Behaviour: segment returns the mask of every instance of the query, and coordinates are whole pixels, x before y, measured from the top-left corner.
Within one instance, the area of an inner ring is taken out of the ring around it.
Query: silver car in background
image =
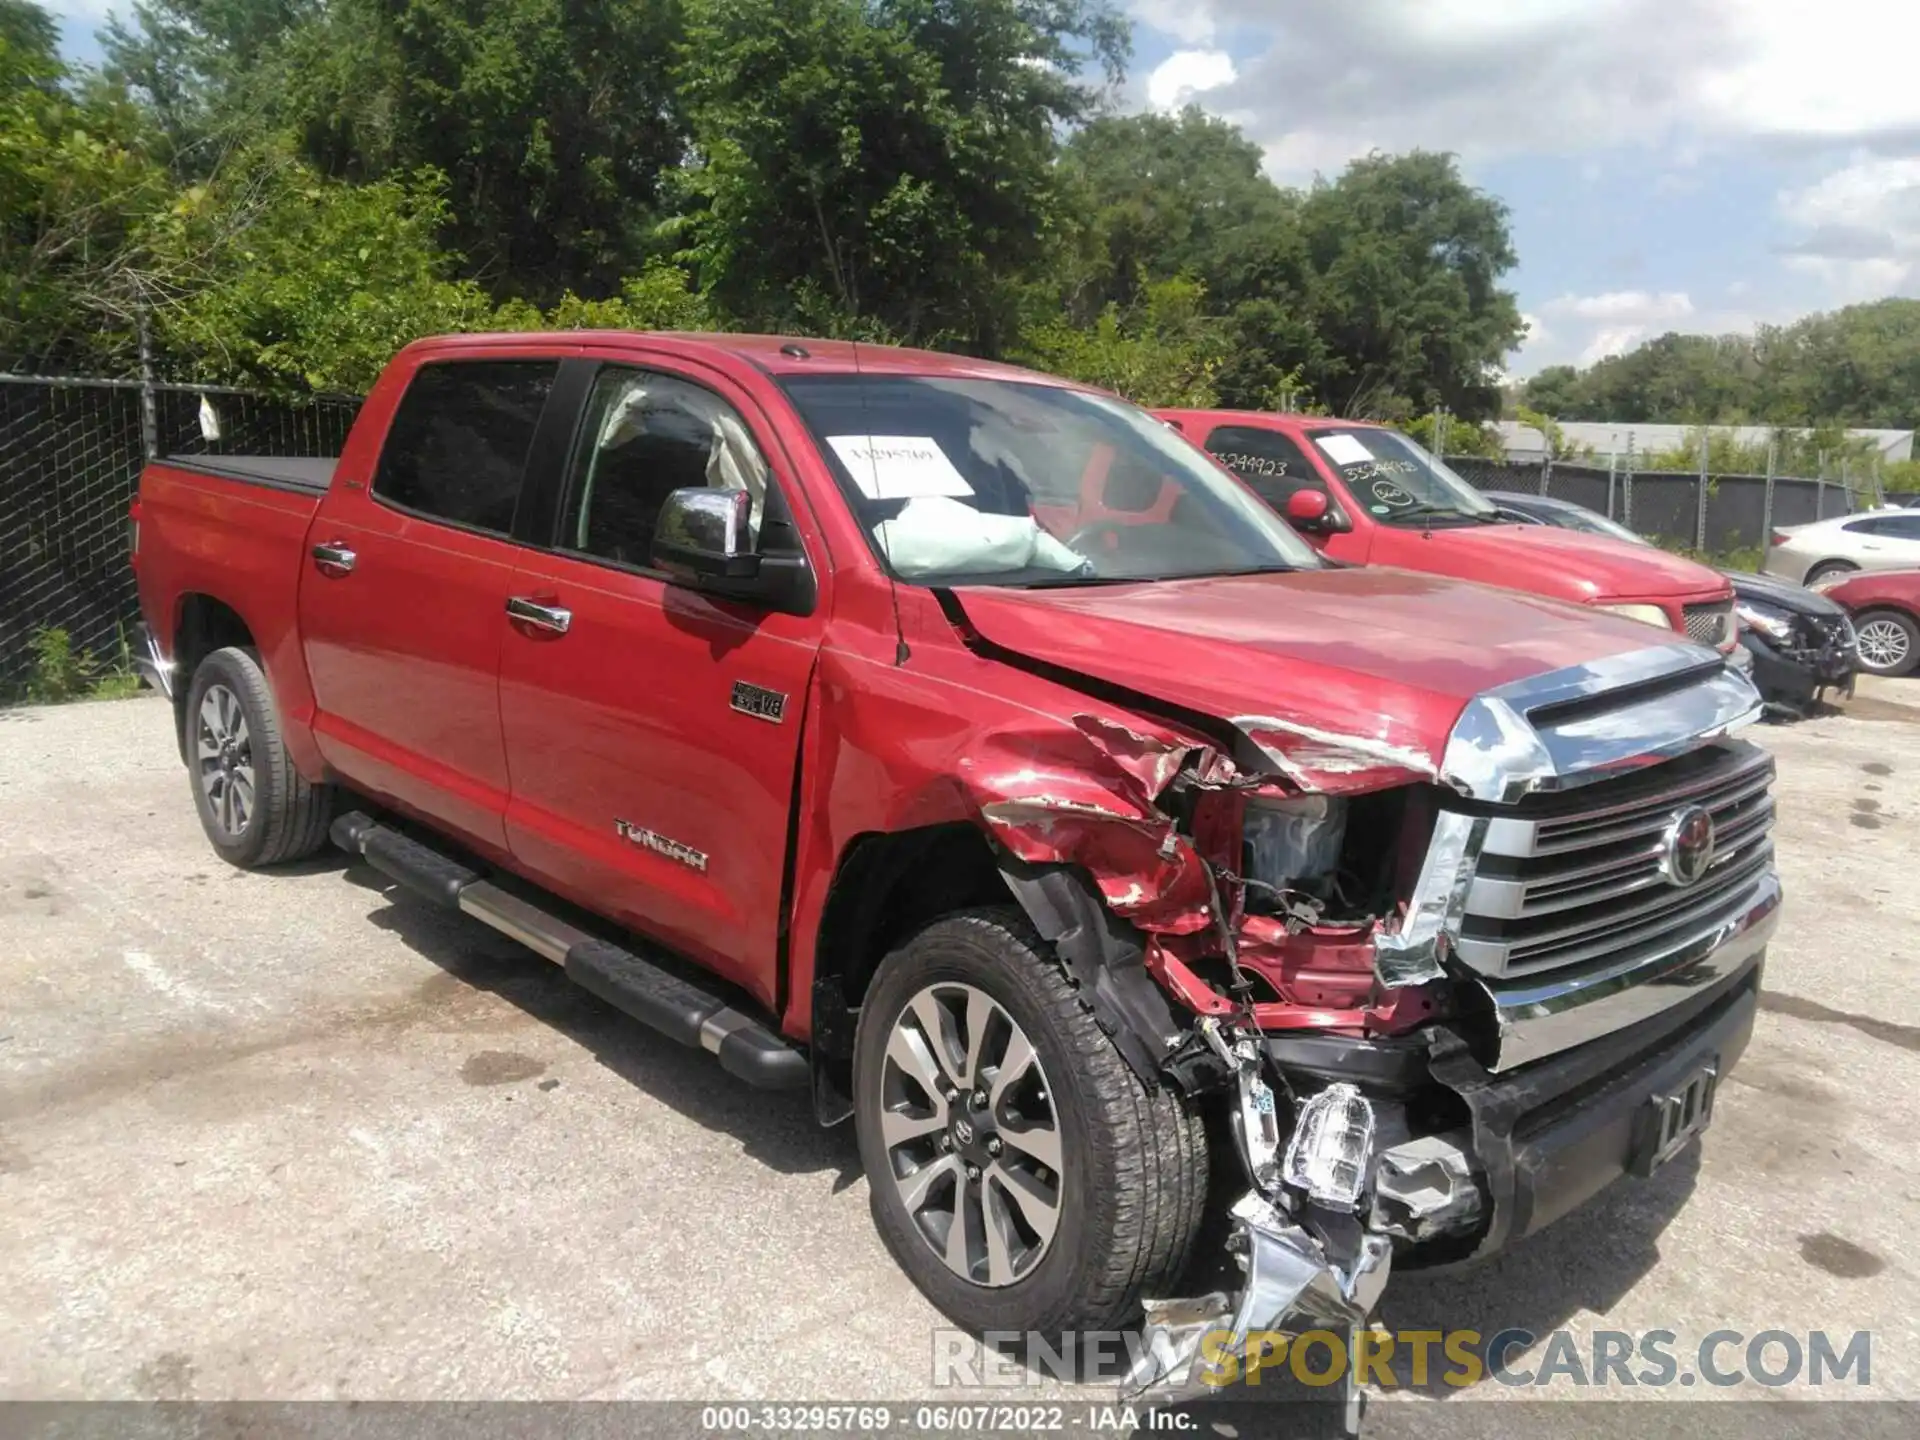
[[[1819,579],[1849,572],[1920,568],[1920,508],[1888,508],[1864,514],[1838,517],[1804,525],[1774,529],[1763,572],[1785,580],[1810,585]]]

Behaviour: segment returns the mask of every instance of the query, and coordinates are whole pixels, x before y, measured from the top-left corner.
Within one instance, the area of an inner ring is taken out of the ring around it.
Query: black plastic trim
[[[1085,876],[1066,866],[1034,866],[1002,853],[999,866],[1010,890],[1042,937],[1051,943],[1096,1019],[1141,1081],[1155,1088],[1162,1082],[1163,1063],[1186,1036],[1187,1027],[1176,1019],[1165,994],[1145,968],[1142,933],[1110,912]]]
[[[1462,1037],[1439,1027],[1423,1032],[1431,1042],[1430,1069],[1433,1077],[1463,1100],[1472,1118],[1473,1149],[1490,1195],[1490,1220],[1476,1242],[1450,1250],[1440,1243],[1414,1251],[1406,1259],[1413,1267],[1489,1256],[1575,1209],[1631,1170],[1636,1122],[1650,1098],[1707,1063],[1717,1063],[1721,1083],[1746,1046],[1753,1027],[1764,963],[1764,952],[1713,989],[1648,1021],[1506,1074],[1493,1075],[1475,1060]]]
[[[154,463],[173,469],[190,471],[207,476],[318,498],[327,492],[339,457],[215,456],[174,455],[160,456]],[[302,475],[300,468],[326,466],[326,475]]]

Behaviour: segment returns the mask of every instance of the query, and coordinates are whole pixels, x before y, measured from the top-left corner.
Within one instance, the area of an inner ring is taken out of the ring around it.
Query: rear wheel
[[[187,755],[197,810],[209,842],[222,858],[241,868],[252,868],[303,858],[317,851],[325,841],[333,803],[332,787],[311,784],[295,769],[283,743],[278,716],[267,680],[254,651],[231,646],[209,654],[195,671],[186,704]]]
[[[1855,620],[1860,668],[1876,675],[1898,677],[1911,674],[1920,663],[1920,629],[1912,616],[1892,609],[1865,612]]]
[[[1822,579],[1841,575],[1858,571],[1859,567],[1852,562],[1841,560],[1829,560],[1818,563],[1809,569],[1803,583],[1810,586]]]
[[[1207,1142],[1198,1112],[1165,1086],[1150,1089],[1129,1069],[1022,913],[1010,907],[966,912],[935,921],[883,962],[862,1005],[855,1060],[855,1114],[875,1222],[893,1257],[939,1309],[970,1329],[1044,1333],[1115,1328],[1136,1319],[1142,1294],[1164,1294],[1186,1266],[1206,1198]]]

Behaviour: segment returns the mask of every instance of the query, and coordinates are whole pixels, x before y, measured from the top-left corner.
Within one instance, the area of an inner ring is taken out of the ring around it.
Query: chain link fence
[[[30,686],[38,661],[37,638],[63,632],[74,655],[88,654],[95,668],[123,669],[138,608],[129,555],[129,509],[144,460],[154,454],[270,454],[314,457],[338,454],[360,402],[333,396],[297,400],[228,388],[124,380],[0,375],[0,698],[20,695]]]
[[[1782,476],[1658,472],[1563,462],[1519,463],[1449,455],[1445,463],[1480,490],[1544,495],[1578,504],[1607,516],[1650,539],[1711,554],[1766,549],[1772,530],[1850,513],[1855,506],[1855,493],[1841,482]]]

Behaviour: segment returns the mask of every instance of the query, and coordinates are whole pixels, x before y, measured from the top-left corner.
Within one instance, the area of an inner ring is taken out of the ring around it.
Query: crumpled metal
[[[962,761],[960,775],[994,836],[1013,854],[1031,863],[1074,863],[1087,870],[1111,911],[1149,933],[1190,934],[1215,926],[1212,877],[1203,858],[1158,801],[1183,772],[1191,784],[1213,790],[1259,785],[1261,779],[1242,777],[1230,759],[1208,744],[1145,733],[1100,716],[1080,713],[1072,718],[1073,730],[996,731]]]
[[[1363,1329],[1371,1318],[1391,1273],[1392,1243],[1387,1236],[1360,1227],[1347,1216],[1344,1235],[1309,1218],[1296,1223],[1251,1190],[1233,1206],[1231,1247],[1245,1257],[1246,1283],[1236,1295],[1215,1294],[1173,1301],[1148,1301],[1144,1341],[1125,1383],[1130,1397],[1147,1403],[1170,1403],[1218,1393],[1218,1384],[1208,1384],[1209,1368],[1226,1359],[1245,1362],[1250,1345],[1272,1332],[1298,1333],[1311,1328]],[[1207,1336],[1226,1333],[1225,1343],[1204,1348]]]

